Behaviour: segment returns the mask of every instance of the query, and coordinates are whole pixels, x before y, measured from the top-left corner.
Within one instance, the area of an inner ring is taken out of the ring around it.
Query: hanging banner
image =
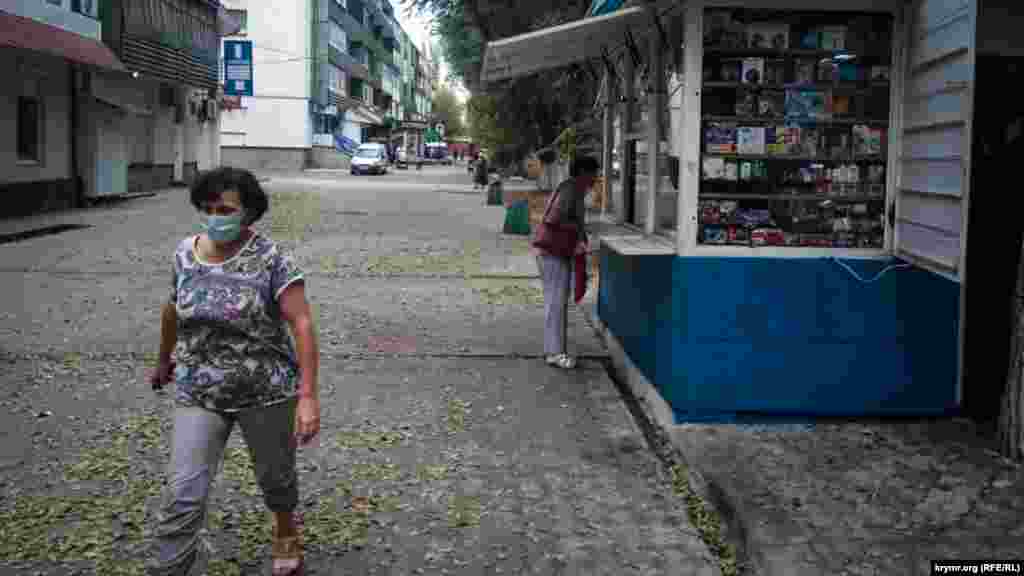
[[[225,79],[224,92],[225,96],[253,96],[253,77],[252,40],[224,40],[224,53]]]
[[[343,135],[334,134],[335,146],[337,150],[350,155],[354,153],[357,148],[358,148],[359,144],[353,140]]]

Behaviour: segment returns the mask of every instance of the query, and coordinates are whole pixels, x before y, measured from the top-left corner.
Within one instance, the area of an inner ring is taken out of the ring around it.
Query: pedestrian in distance
[[[486,189],[488,177],[488,171],[487,160],[483,155],[479,155],[474,165],[474,189],[475,191],[478,187]]]
[[[266,506],[272,515],[272,560],[274,576],[301,576],[304,563],[300,522],[295,513],[298,502],[296,447],[311,443],[320,430],[318,378],[319,352],[302,272],[287,251],[250,228],[270,208],[267,195],[251,172],[222,167],[202,175],[190,190],[191,203],[198,211],[202,232],[181,241],[175,251],[169,300],[163,305],[158,366],[150,375],[151,386],[157,391],[173,381],[175,385],[172,454],[155,534],[156,562],[152,574],[181,576],[204,573],[211,549],[202,538],[211,487],[222,464],[225,447],[235,423],[240,426]],[[289,327],[295,343],[288,338]]]
[[[585,228],[585,197],[593,187],[600,168],[598,161],[589,155],[575,158],[570,166],[570,178],[560,183],[548,201],[542,223],[537,227],[532,244],[535,251],[542,280],[545,311],[544,342],[545,361],[548,365],[569,369],[576,367],[576,359],[567,353],[567,312],[570,288],[573,276],[573,259],[590,251]],[[580,274],[576,275],[576,283],[580,282]],[[576,265],[581,263],[577,258]]]

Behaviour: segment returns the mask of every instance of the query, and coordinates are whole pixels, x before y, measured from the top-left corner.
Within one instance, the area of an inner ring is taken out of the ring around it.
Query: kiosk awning
[[[626,31],[632,28],[634,32],[653,26],[653,20],[645,7],[632,7],[607,14],[588,18],[487,43],[481,79],[486,83],[524,76],[545,70],[563,67],[578,62],[602,56],[602,48],[612,49],[625,42]]]

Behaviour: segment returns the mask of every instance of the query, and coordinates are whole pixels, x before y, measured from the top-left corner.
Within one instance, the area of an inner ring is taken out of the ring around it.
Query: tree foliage
[[[444,123],[446,128],[445,135],[448,137],[457,137],[461,136],[465,133],[462,116],[462,105],[458,100],[452,90],[447,86],[442,85],[434,92],[432,100],[432,107],[433,113],[436,119]]]
[[[513,0],[404,0],[407,9],[416,10],[429,16],[454,80],[460,81],[473,93],[466,107],[469,132],[474,139],[493,150],[498,162],[519,160],[531,151],[550,145],[567,125],[591,111],[598,87],[596,76],[584,73],[579,69],[554,70],[490,85],[482,85],[480,75],[487,42],[555,25],[583,17],[589,5],[589,0],[536,0],[528,2]]]

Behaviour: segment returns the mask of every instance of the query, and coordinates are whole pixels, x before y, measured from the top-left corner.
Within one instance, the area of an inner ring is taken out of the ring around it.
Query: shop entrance
[[[1024,103],[1007,83],[1024,72],[1024,45],[1018,50],[1010,50],[1011,37],[999,31],[1019,30],[1024,21],[1024,10],[1012,10],[1019,13],[984,14],[985,3],[981,3],[979,16],[971,174],[972,178],[968,226],[966,308],[964,337],[963,406],[965,413],[990,430],[994,431],[1007,378],[1010,356],[1010,342],[1013,329],[1011,310],[1024,230],[1024,218],[1020,217],[1021,198],[1014,169],[1024,158]],[[998,44],[987,51],[984,42],[993,40]]]

